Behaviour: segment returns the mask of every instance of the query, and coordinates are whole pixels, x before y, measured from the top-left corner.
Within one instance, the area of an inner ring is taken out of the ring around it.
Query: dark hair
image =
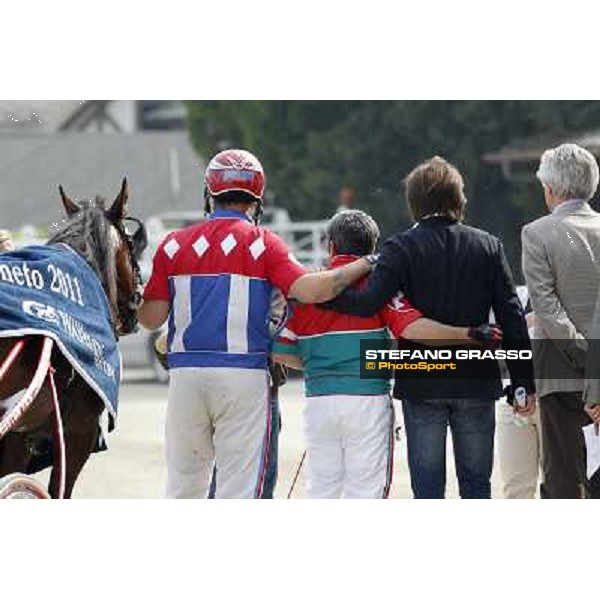
[[[466,202],[463,192],[463,179],[457,168],[446,160],[438,156],[434,157],[422,163],[412,170],[404,180],[408,204],[414,220],[418,221],[429,215],[442,214],[458,220],[462,219]]]
[[[213,197],[214,205],[225,206],[232,204],[251,204],[257,202],[256,198],[247,192],[241,191],[235,190],[237,191],[230,191],[222,193]]]
[[[377,225],[373,218],[363,211],[353,209],[340,211],[330,219],[327,228],[327,237],[334,245],[336,254],[346,254],[358,256],[363,256],[373,252],[377,243],[379,236],[379,230]]]

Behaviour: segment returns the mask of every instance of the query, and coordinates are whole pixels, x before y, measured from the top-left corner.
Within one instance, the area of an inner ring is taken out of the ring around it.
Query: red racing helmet
[[[229,149],[218,153],[211,159],[206,170],[205,177],[206,191],[213,197],[217,197],[223,193],[236,191],[248,194],[257,201],[261,200],[264,192],[265,184],[264,172],[261,164],[255,156],[246,150],[234,149]]]

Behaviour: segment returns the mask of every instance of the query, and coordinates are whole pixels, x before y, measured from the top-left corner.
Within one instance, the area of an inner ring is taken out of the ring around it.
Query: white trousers
[[[497,403],[497,444],[503,491],[505,498],[510,499],[529,499],[534,498],[541,479],[541,464],[542,442],[539,408],[537,406],[533,415],[525,417],[515,415],[511,406],[502,401]]]
[[[207,498],[214,463],[217,467],[217,479],[216,498],[260,498],[264,481],[269,436],[271,427],[266,372],[261,370],[218,368],[182,368],[171,369],[166,424],[166,455],[168,474],[166,498]]]
[[[307,496],[314,499],[337,498],[387,498],[391,484],[394,440],[393,432],[394,416],[391,398],[387,396],[364,396],[336,395],[307,398],[305,408],[305,433],[307,449]]]

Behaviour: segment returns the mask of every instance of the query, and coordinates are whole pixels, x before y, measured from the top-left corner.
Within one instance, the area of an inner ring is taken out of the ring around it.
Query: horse
[[[29,473],[51,465],[34,466],[45,449],[52,448],[53,402],[51,385],[55,385],[60,404],[60,411],[64,425],[63,433],[66,464],[62,479],[54,459],[48,489],[51,498],[59,497],[59,488],[64,487],[64,498],[71,498],[76,480],[92,452],[104,448],[104,441],[101,434],[100,419],[105,407],[104,403],[55,345],[52,351],[51,363],[54,370],[54,382],[47,377],[33,403],[22,417],[19,423],[0,440],[0,477],[16,472]],[[48,240],[47,245],[56,247],[67,246],[64,251],[73,250],[86,261],[100,281],[110,308],[115,345],[120,337],[136,330],[141,281],[138,261],[147,243],[145,230],[140,220],[127,217],[128,185],[124,178],[119,193],[109,208],[105,207],[105,200],[98,196],[89,202],[75,203],[59,185],[60,194],[67,218],[65,227]],[[23,350],[0,382],[0,420],[8,408],[7,401],[15,394],[26,387],[32,379],[44,340],[43,336],[26,336]],[[18,338],[1,338],[0,343],[0,366],[17,342]]]

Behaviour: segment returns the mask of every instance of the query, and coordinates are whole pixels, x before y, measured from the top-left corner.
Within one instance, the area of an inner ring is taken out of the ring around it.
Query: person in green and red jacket
[[[497,340],[502,336],[499,328],[485,324],[474,328],[449,326],[426,318],[399,293],[377,313],[369,317],[359,317],[343,314],[314,305],[294,305],[292,315],[273,346],[273,360],[297,369],[304,369],[306,393],[305,428],[307,447],[307,493],[310,498],[386,498],[391,484],[394,440],[393,431],[394,418],[389,380],[360,378],[361,355],[360,340],[390,340],[390,335],[432,344],[438,343],[469,344]],[[328,228],[330,268],[335,268],[374,252],[380,232],[375,221],[362,210],[346,210],[337,213],[330,221]],[[358,288],[365,283],[358,281]]]

